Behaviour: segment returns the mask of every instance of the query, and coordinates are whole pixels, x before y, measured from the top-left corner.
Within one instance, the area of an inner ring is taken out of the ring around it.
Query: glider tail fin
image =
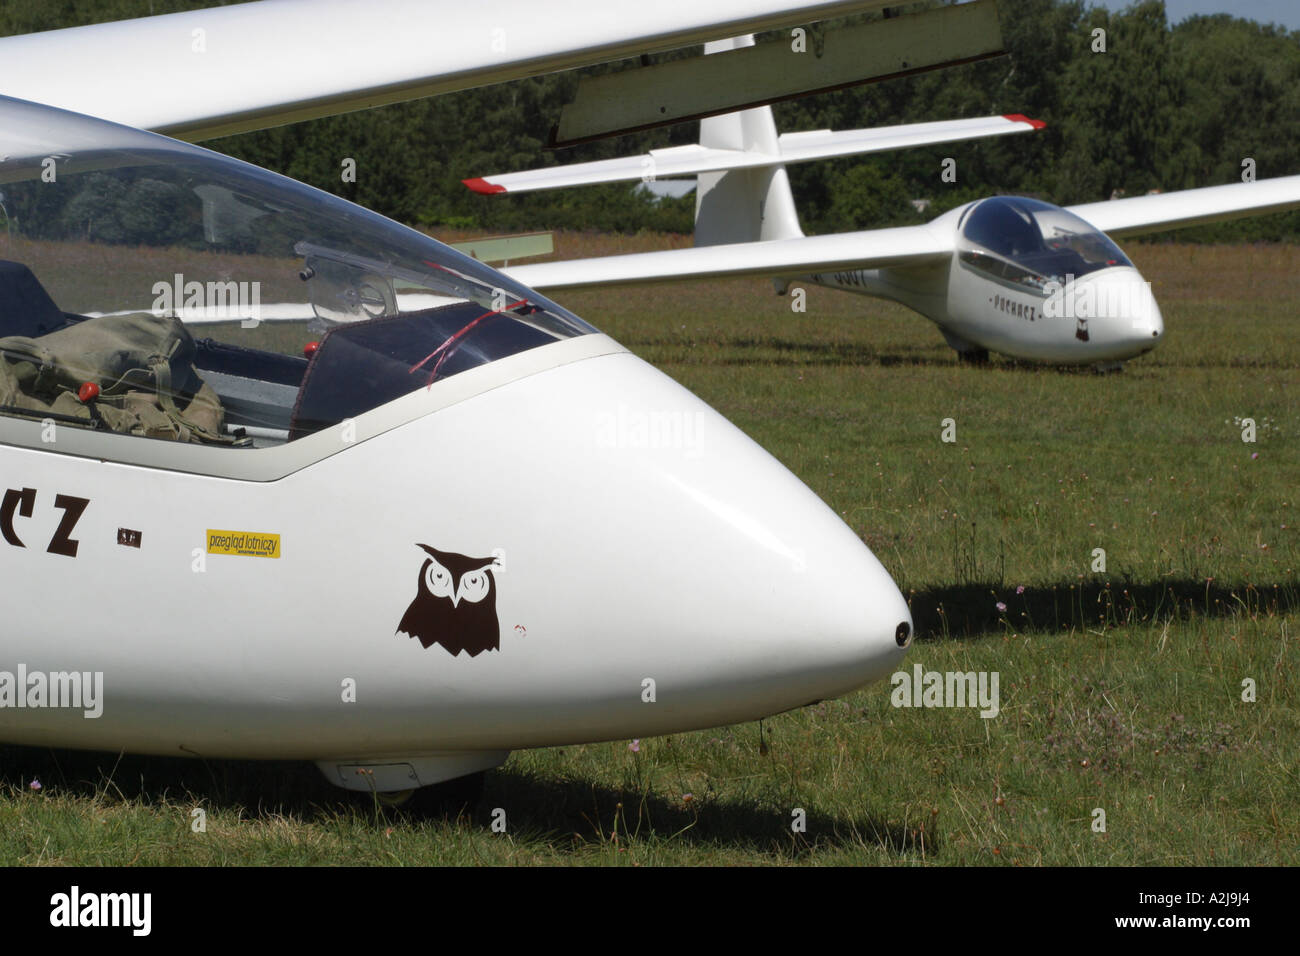
[[[695,246],[705,246],[797,237],[802,235],[785,165],[778,164],[700,173],[696,191]],[[744,154],[763,154],[779,158],[781,151],[771,106],[762,106],[737,112],[706,118],[700,121],[700,145],[706,148],[737,150]],[[705,53],[709,54],[753,45],[752,35],[705,44]]]

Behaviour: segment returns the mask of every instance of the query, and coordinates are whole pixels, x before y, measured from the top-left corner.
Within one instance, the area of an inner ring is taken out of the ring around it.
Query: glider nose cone
[[[680,384],[627,352],[617,351],[562,364],[450,405],[412,425],[412,435],[391,438],[397,448],[424,443],[438,448],[433,469],[394,472],[392,500],[421,502],[424,510],[414,524],[405,510],[398,540],[412,540],[410,526],[480,555],[501,552],[493,571],[492,613],[499,619],[492,650],[464,662],[440,649],[433,659],[475,684],[430,696],[422,673],[413,672],[412,694],[423,714],[433,709],[457,731],[439,739],[460,745],[487,740],[502,748],[675,733],[753,720],[856,690],[897,670],[913,631],[907,603],[882,564],[845,522],[773,456]],[[464,707],[470,699],[493,715],[488,726]],[[400,574],[415,574],[423,555],[411,555]],[[370,474],[363,458],[340,464]],[[459,457],[474,458],[474,469],[452,467]],[[506,726],[503,712],[520,722]]]
[[[1126,314],[1122,317],[1127,319],[1136,344],[1149,348],[1157,342],[1163,334],[1163,321],[1159,307],[1150,288],[1150,283],[1142,278],[1140,274],[1134,270],[1131,275],[1115,277]]]
[[[1159,342],[1163,334],[1162,316],[1148,282],[1134,268],[1117,268],[1098,275],[1097,306],[1100,317],[1111,326],[1118,345],[1125,351],[1125,357],[1150,351]]]
[[[800,674],[808,683],[809,699],[835,697],[887,676],[899,666],[912,639],[912,619],[905,600],[883,567],[851,532],[832,543],[829,527],[817,564],[800,568],[793,581],[792,603],[804,619],[802,629],[794,630],[798,622],[787,622],[793,638],[787,665],[792,674]],[[764,614],[783,619],[782,607],[764,608]],[[822,562],[840,567],[839,575],[821,567]]]
[[[685,701],[726,721],[750,718],[842,694],[891,673],[911,639],[911,619],[905,600],[881,563],[845,523],[781,463],[716,412],[662,374],[630,356],[600,360],[611,374],[586,396],[596,438],[590,470],[610,497],[586,501],[598,526],[624,544],[620,554],[594,564],[618,593],[623,619],[637,622],[626,646],[645,661],[655,660]],[[595,361],[572,371],[575,377],[600,368]]]

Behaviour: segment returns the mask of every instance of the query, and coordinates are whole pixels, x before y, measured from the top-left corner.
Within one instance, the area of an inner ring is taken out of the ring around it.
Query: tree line
[[[791,166],[790,178],[805,231],[823,233],[920,222],[970,199],[998,193],[1028,194],[1062,205],[1240,181],[1248,169],[1261,180],[1300,172],[1300,33],[1224,15],[1194,17],[1170,27],[1162,0],[1146,0],[1116,13],[1075,0],[999,0],[1008,56],[775,105],[778,130],[844,129],[1017,112],[1046,121],[1047,128],[1031,134]],[[612,231],[691,231],[694,198],[656,200],[629,183],[511,196],[482,196],[465,189],[460,180],[501,172],[615,157],[696,141],[697,124],[690,123],[560,150],[545,149],[551,127],[576,89],[577,74],[570,71],[216,140],[207,146],[317,186],[411,225],[499,232],[561,228]],[[6,0],[0,7],[0,36],[217,5],[211,0]],[[1300,241],[1300,211],[1181,231],[1177,238],[1210,241]],[[956,160],[955,182],[941,179],[943,160]],[[631,62],[598,66],[595,71],[638,68]],[[789,34],[770,33],[758,41],[789,42]],[[355,162],[355,182],[344,175],[346,160]],[[914,200],[928,200],[924,214],[916,210]]]

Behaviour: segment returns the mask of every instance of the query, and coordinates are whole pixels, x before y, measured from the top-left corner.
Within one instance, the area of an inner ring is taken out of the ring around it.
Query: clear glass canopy
[[[496,271],[414,230],[306,185],[190,144],[35,104],[0,97],[0,415],[54,420],[114,432],[241,447],[279,444],[322,429],[460,372],[539,346],[595,331],[582,320]]]
[[[1133,265],[1112,240],[1082,219],[1062,208],[1041,201],[1019,197],[994,197],[975,203],[964,215],[960,225],[962,239],[961,262],[1020,286],[1039,291],[1050,281],[1064,284],[1070,276],[1077,278],[1100,269]]]

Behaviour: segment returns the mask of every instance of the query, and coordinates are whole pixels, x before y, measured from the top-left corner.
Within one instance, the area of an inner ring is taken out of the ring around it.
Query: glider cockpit
[[[0,98],[0,138],[0,400],[0,415],[141,436],[241,448],[281,445],[350,419],[443,379],[530,349],[596,331],[576,316],[444,244],[335,197],[202,148],[17,100]]]

